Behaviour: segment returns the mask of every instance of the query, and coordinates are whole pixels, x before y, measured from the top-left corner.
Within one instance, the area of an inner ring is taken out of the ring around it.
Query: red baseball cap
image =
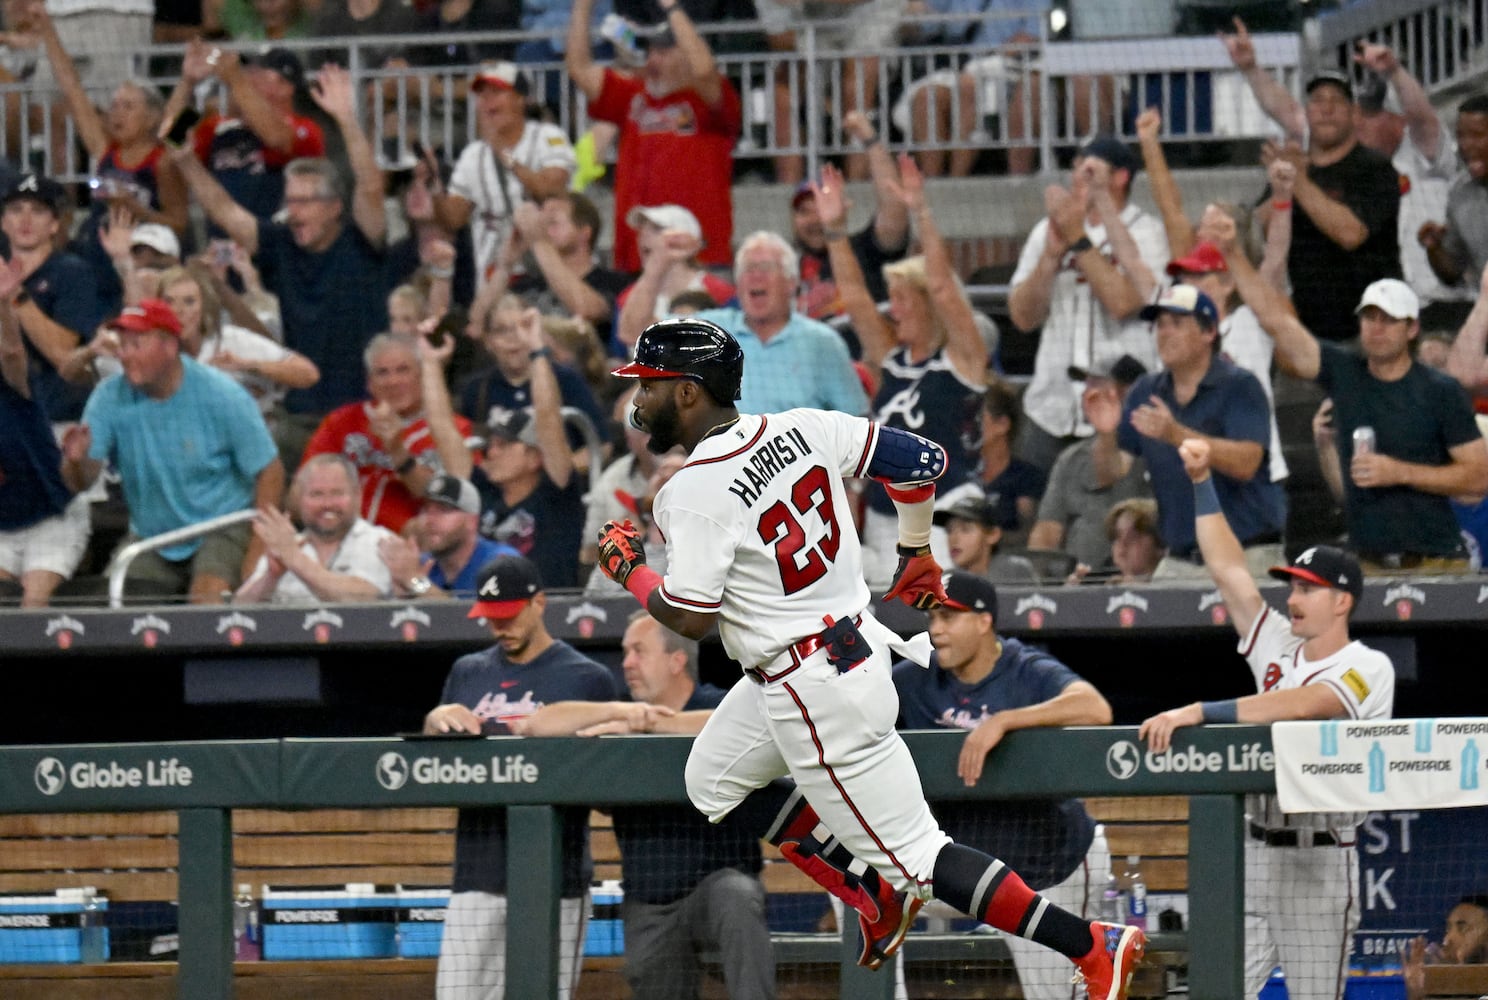
[[[180,337],[182,333],[180,320],[169,305],[161,299],[143,299],[136,305],[125,308],[117,317],[108,324],[110,329],[128,332],[144,332],[161,331]]]
[[[1204,241],[1196,244],[1186,256],[1170,261],[1166,269],[1169,276],[1176,276],[1183,273],[1198,274],[1213,272],[1227,272],[1228,268],[1224,256],[1214,244]]]

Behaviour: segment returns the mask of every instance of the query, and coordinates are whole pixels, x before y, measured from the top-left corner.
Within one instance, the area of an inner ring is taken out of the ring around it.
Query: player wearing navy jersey
[[[1113,713],[1102,694],[1053,656],[996,633],[997,591],[991,580],[975,574],[952,570],[942,579],[948,600],[929,612],[929,635],[935,650],[928,670],[907,659],[894,666],[893,679],[899,695],[901,729],[956,729],[968,731],[958,762],[958,775],[971,787],[979,779],[985,759],[1008,732],[1037,726],[1110,725]],[[1110,870],[1110,853],[1103,833],[1077,799],[986,802],[962,801],[931,803],[934,814],[953,840],[994,854],[1052,902],[1077,914],[1088,915]],[[1067,966],[1056,954],[1012,934],[1007,937],[1024,996],[1032,1000],[1069,1000],[1071,983]]]
[[[1175,729],[1203,723],[1268,723],[1283,720],[1389,718],[1393,709],[1394,670],[1387,656],[1349,638],[1348,619],[1362,596],[1362,573],[1355,557],[1331,546],[1313,546],[1270,574],[1290,582],[1286,621],[1265,603],[1248,569],[1240,544],[1225,518],[1212,483],[1208,442],[1189,438],[1178,451],[1194,487],[1196,540],[1240,639],[1239,651],[1251,667],[1259,693],[1238,699],[1186,705],[1146,719],[1138,730],[1155,754],[1169,749]],[[1247,797],[1248,834],[1245,861],[1246,996],[1256,996],[1279,961],[1286,978],[1288,995],[1297,1000],[1334,1000],[1341,995],[1354,933],[1359,924],[1358,859],[1354,849],[1356,828],[1365,815],[1350,813],[1283,814],[1272,795]]]
[[[667,545],[668,571],[664,579],[648,567],[635,527],[610,521],[600,539],[600,565],[667,627],[697,639],[717,625],[726,651],[745,667],[747,682],[734,685],[697,737],[686,769],[692,804],[716,823],[753,823],[792,861],[859,912],[864,936],[863,964],[876,968],[897,949],[923,899],[937,898],[992,925],[1059,951],[1073,960],[1097,1000],[1121,999],[1146,942],[1140,930],[1085,921],[1037,895],[1006,864],[950,840],[929,813],[910,752],[896,733],[890,650],[910,647],[867,613],[870,594],[862,578],[860,547],[847,515],[844,476],[868,476],[886,484],[899,512],[900,567],[887,595],[927,609],[945,599],[939,567],[928,552],[935,479],[944,471],[944,451],[924,438],[847,414],[805,409],[767,415],[740,415],[734,405],[743,371],[743,353],[727,332],[695,318],[657,322],[641,335],[635,361],[615,373],[640,380],[631,419],[650,434],[653,451],[683,445],[689,461],[658,494],[652,511]],[[781,797],[775,816],[756,819],[787,773],[803,793]]]
[[[477,598],[468,616],[485,620],[496,643],[488,649],[461,657],[450,670],[439,705],[424,718],[425,733],[461,732],[500,735],[519,731],[522,721],[546,704],[561,701],[608,701],[618,694],[611,672],[548,633],[542,621],[546,600],[535,565],[517,556],[500,556],[481,571]],[[460,809],[456,835],[453,889],[445,921],[436,981],[437,1000],[485,1000],[504,996],[507,904],[507,814],[505,808]],[[563,870],[560,909],[559,998],[565,1000],[573,994],[581,962],[588,909],[587,891],[594,868],[588,847],[588,809],[578,807],[562,809]]]
[[[621,911],[625,926],[625,976],[634,997],[650,1000],[697,1000],[704,978],[701,960],[703,951],[717,951],[729,1000],[775,1000],[775,966],[765,914],[765,892],[758,876],[763,864],[758,835],[709,823],[690,805],[615,806],[611,813],[621,857],[624,898]],[[726,693],[697,679],[697,642],[665,629],[644,611],[635,612],[622,639],[624,675],[632,701],[558,703],[539,709],[522,727],[526,735],[594,735],[641,732],[697,734]]]

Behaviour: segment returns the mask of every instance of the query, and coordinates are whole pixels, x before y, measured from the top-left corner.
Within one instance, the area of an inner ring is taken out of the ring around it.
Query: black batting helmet
[[[743,351],[733,336],[712,322],[691,317],[677,317],[656,322],[644,330],[637,343],[634,361],[613,370],[612,375],[628,378],[688,378],[698,382],[720,403],[727,404],[739,399],[743,370]]]

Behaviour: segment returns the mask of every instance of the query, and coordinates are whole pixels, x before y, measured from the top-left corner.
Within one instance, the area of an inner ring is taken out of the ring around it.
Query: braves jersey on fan
[[[686,465],[658,492],[653,509],[667,546],[668,568],[660,593],[666,602],[678,608],[720,615],[719,633],[728,654],[746,667],[766,662],[799,637],[821,633],[826,615],[838,618],[863,608],[871,597],[863,579],[859,544],[842,477],[864,475],[879,436],[876,423],[838,412],[798,409],[776,414],[742,416],[728,430],[700,441]]]

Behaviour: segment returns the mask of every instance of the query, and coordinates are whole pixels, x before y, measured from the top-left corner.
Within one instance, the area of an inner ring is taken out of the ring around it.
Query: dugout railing
[[[510,898],[525,918],[508,922],[508,953],[525,955],[525,962],[509,965],[509,996],[554,996],[558,964],[555,950],[560,866],[558,806],[684,802],[683,771],[690,740],[679,736],[462,740],[415,739],[305,740],[0,747],[0,814],[174,811],[178,814],[179,962],[175,993],[191,1000],[227,1000],[233,996],[232,917],[233,809],[401,808],[500,805],[509,807]],[[943,800],[988,799],[1059,796],[1188,796],[1189,994],[1195,1000],[1228,1000],[1240,994],[1243,965],[1243,794],[1274,788],[1268,728],[1220,725],[1182,733],[1170,754],[1146,754],[1130,727],[1026,731],[1011,735],[995,751],[979,785],[968,790],[954,777],[961,736],[948,733],[907,733],[929,798]],[[850,939],[843,944],[839,995],[864,1000],[892,997],[893,977],[868,973],[855,965],[856,947]],[[479,783],[454,762],[485,765]]]

